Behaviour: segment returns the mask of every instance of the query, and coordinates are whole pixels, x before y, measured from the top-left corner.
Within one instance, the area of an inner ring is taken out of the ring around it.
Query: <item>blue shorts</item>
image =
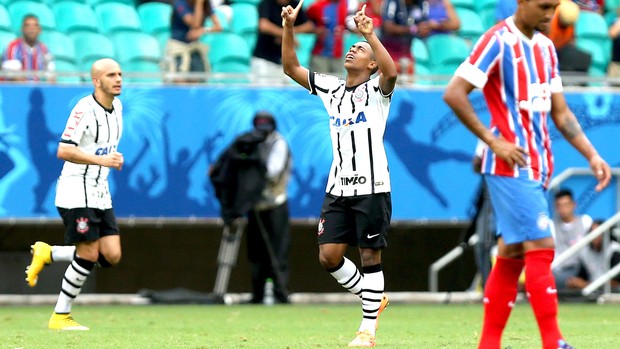
[[[527,179],[489,175],[485,175],[485,179],[489,192],[497,226],[497,237],[501,236],[506,244],[511,244],[551,237],[549,208],[545,189],[540,182]]]

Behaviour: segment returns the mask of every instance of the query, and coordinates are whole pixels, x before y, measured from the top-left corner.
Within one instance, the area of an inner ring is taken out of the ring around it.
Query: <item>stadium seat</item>
[[[134,0],[86,0],[86,3],[93,7],[95,7],[101,4],[108,3],[119,3],[127,5],[134,6],[135,8],[135,4]]]
[[[316,34],[312,33],[299,33],[295,35],[295,37],[299,45],[296,47],[296,51],[300,65],[305,67],[309,67],[311,59],[312,53],[316,39]]]
[[[84,72],[79,70],[75,63],[69,61],[61,60],[55,60],[55,71],[61,75],[56,76],[56,81],[60,83],[79,83],[84,82],[79,74]],[[71,75],[63,76],[62,73],[71,73]]]
[[[10,31],[0,30],[0,55],[3,55],[5,50],[9,43],[15,39],[17,37],[14,32]]]
[[[53,10],[58,30],[64,33],[70,33],[76,31],[87,31],[98,32],[97,22],[93,20],[96,16],[92,8],[86,4],[78,2],[64,0],[53,5]]]
[[[48,4],[32,1],[18,1],[20,2],[15,2],[8,5],[8,10],[11,20],[12,29],[17,35],[21,35],[21,29],[23,17],[28,14],[34,14],[38,17],[40,25],[43,31],[48,30],[56,30],[56,24],[53,12],[47,5]]]
[[[246,3],[251,4],[258,7],[262,0],[231,0],[231,3]],[[303,6],[305,7],[305,3]]]
[[[419,64],[429,68],[430,62],[430,57],[426,43],[422,40],[418,38],[413,38],[411,45],[411,51],[413,56],[415,60],[416,66]]]
[[[475,1],[473,0],[452,0],[451,2],[455,9],[464,9],[475,10],[476,8]],[[479,3],[480,0],[478,0]]]
[[[163,83],[163,78],[160,64],[158,63],[147,61],[133,61],[131,62],[124,63],[121,67],[125,75],[123,78],[123,82],[138,83],[147,83],[151,84],[156,83]],[[149,73],[145,76],[140,76],[139,73]]]
[[[228,15],[221,9],[218,8],[214,9],[214,13],[217,17],[219,20],[222,27],[222,31],[230,31],[230,28],[231,24],[228,18],[227,19]],[[210,17],[206,17],[208,18],[205,18],[204,26],[206,27],[210,27],[213,25]]]
[[[431,78],[432,73],[430,69],[426,65],[416,62],[415,66],[414,79],[414,84],[417,86],[433,86],[434,82]]]
[[[229,33],[222,32],[204,36],[203,35],[202,41],[209,45],[209,52],[208,56],[211,67],[224,62],[236,62],[247,63],[249,66],[250,59],[252,54],[245,40],[240,36],[234,33]]]
[[[72,40],[76,49],[76,59],[78,68],[82,71],[89,71],[93,62],[102,58],[115,58],[115,54],[114,47],[110,39],[106,36],[100,33],[86,32],[78,32],[69,34]]]
[[[116,57],[122,65],[129,62],[140,61],[151,62],[159,64],[162,60],[162,51],[156,39],[151,35],[141,32],[122,32],[112,36],[112,42],[116,53]]]
[[[460,19],[461,25],[457,33],[461,37],[469,41],[470,46],[474,44],[478,39],[485,31],[485,29],[482,18],[475,11],[467,9],[461,8],[457,8],[456,11]]]
[[[61,32],[55,31],[43,31],[41,34],[40,39],[48,48],[55,60],[62,60],[70,62],[75,64],[75,50],[73,41],[70,37],[65,34]]]
[[[477,0],[479,1],[475,1],[474,8],[479,15],[483,10],[491,9],[495,11],[498,1],[504,1],[502,0]]]
[[[496,20],[496,12],[495,8],[484,8],[486,9],[479,10],[478,13],[483,23],[484,28],[487,30],[495,25],[497,21]]]
[[[578,19],[575,25],[575,34],[576,38],[606,39],[609,39],[608,32],[608,26],[603,16],[599,15],[598,13],[587,11],[580,11]]]
[[[233,13],[230,30],[235,33],[243,37],[246,41],[250,50],[253,50],[256,44],[258,32],[258,23],[259,17],[257,7],[254,5],[246,3],[233,3],[231,6]]]
[[[95,11],[100,28],[100,33],[109,34],[117,32],[136,31],[141,31],[141,23],[135,7],[126,4],[114,2],[108,2],[97,5]]]
[[[157,34],[163,32],[170,32],[170,26],[171,16],[173,9],[170,4],[158,2],[150,2],[139,5],[137,9],[142,29],[145,33],[152,34]]]
[[[596,41],[585,38],[580,38],[576,40],[576,46],[582,50],[586,51],[591,54],[592,59],[591,66],[598,70],[606,71],[609,63],[610,53],[604,51],[606,47],[602,46]]]
[[[452,74],[456,69],[464,60],[469,55],[470,51],[469,45],[465,39],[455,35],[447,34],[437,34],[430,37],[426,41],[430,56],[431,62],[431,69],[434,74],[442,75],[447,74]]]
[[[13,30],[11,24],[11,19],[9,13],[5,7],[6,6],[0,5],[0,30],[11,31]]]

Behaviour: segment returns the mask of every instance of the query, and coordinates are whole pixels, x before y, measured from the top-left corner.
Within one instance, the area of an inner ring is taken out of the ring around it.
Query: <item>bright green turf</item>
[[[74,316],[77,321],[92,328],[87,332],[70,332],[48,331],[46,326],[53,307],[0,307],[0,349],[60,348],[156,348],[221,349],[244,348],[277,349],[314,348],[326,349],[345,348],[354,335],[361,317],[360,307],[352,305],[298,305],[269,307],[245,305],[222,306],[201,305],[179,306],[89,306],[79,305],[74,307]],[[377,340],[380,348],[426,349],[443,348],[475,348],[479,332],[482,310],[481,305],[429,305],[391,304],[382,316]],[[560,308],[560,324],[570,343],[580,349],[595,348],[617,348],[620,338],[620,305],[562,304]],[[533,316],[527,302],[516,305],[505,333],[503,346],[510,346],[514,349],[525,348],[540,349],[539,340]]]

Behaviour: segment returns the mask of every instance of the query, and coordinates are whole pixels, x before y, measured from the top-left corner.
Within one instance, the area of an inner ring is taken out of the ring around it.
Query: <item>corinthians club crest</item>
[[[82,234],[83,234],[87,233],[89,229],[89,225],[88,222],[89,222],[88,218],[82,217],[81,217],[76,220],[77,226],[76,231]]]

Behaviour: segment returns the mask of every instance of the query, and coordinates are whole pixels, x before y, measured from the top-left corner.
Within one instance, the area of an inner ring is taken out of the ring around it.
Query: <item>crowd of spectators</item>
[[[459,6],[463,6],[464,0],[454,4],[449,0],[305,0],[295,29],[297,33],[308,33],[314,36],[312,48],[308,50],[311,69],[342,75],[342,61],[348,47],[357,37],[355,28],[351,23],[351,15],[366,3],[366,13],[373,18],[374,25],[384,45],[397,64],[399,73],[413,75],[416,68],[415,48],[411,45],[423,45],[432,35],[448,35],[459,36],[461,28],[470,23],[462,23],[459,17]],[[162,45],[161,71],[171,73],[210,72],[210,49],[208,35],[229,30],[235,21],[234,4],[241,2],[255,6],[257,17],[254,41],[249,41],[248,71],[259,78],[252,82],[260,81],[260,77],[282,77],[280,59],[281,22],[280,9],[289,4],[295,6],[299,0],[157,0],[170,5],[169,38]],[[589,12],[606,20],[608,31],[602,40],[608,40],[602,70],[612,77],[620,77],[620,9],[607,4],[602,0],[561,0],[548,35],[554,42],[558,51],[561,70],[568,72],[592,73],[593,57],[596,53],[591,52],[577,29],[580,13]],[[45,71],[50,72],[54,71],[53,53],[37,38],[42,31],[36,14],[28,14],[23,20],[22,35],[3,49],[2,69],[6,81],[8,72],[23,71]],[[516,6],[516,1],[497,1],[495,7],[495,21],[501,21],[512,14]],[[40,73],[29,77],[10,78],[32,80],[45,79]],[[136,8],[155,1],[135,0]],[[172,82],[189,82],[181,77]]]

